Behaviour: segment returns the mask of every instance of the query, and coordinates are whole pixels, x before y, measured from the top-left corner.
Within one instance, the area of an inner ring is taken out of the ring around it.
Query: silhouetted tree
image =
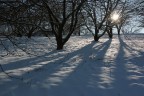
[[[42,0],[42,3],[43,5],[46,9],[48,13],[48,17],[52,30],[52,31],[54,34],[56,38],[57,44],[57,50],[63,49],[64,44],[67,42],[77,26],[78,21],[79,19],[79,15],[80,17],[79,13],[84,4],[87,0]]]
[[[109,37],[111,32],[112,34],[112,28],[110,18],[111,13],[114,11],[118,4],[119,4],[120,0],[101,0],[103,1],[97,0],[89,0],[89,1],[86,6],[85,9],[87,16],[84,16],[86,20],[86,25],[87,29],[91,32],[94,37],[94,40],[97,41],[98,41],[100,37],[101,37],[107,32],[109,35]]]

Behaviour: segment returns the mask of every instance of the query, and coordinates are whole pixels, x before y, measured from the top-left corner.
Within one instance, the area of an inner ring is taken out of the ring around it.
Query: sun
[[[119,18],[119,14],[115,13],[114,14],[113,13],[111,17],[112,21],[117,21]]]

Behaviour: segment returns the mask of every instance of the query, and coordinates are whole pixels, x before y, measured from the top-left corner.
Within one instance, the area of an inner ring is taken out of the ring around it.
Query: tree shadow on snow
[[[144,52],[142,52],[133,48],[126,42],[125,43],[123,38],[119,36],[118,38],[119,44],[115,44],[115,40],[108,40],[105,42],[92,42],[80,49],[73,52],[57,51],[55,50],[41,56],[12,61],[7,64],[3,64],[3,69],[11,75],[15,77],[20,78],[20,81],[14,78],[10,78],[6,77],[6,75],[1,72],[0,77],[0,96],[58,96],[138,96],[143,96],[144,94],[143,90],[144,86],[144,69],[142,64],[144,56]]]
[[[142,75],[143,80],[136,81],[136,77],[138,80],[139,75],[136,73],[138,73],[137,71],[139,70],[144,71],[144,70],[141,70],[142,65],[138,66],[137,64],[139,63],[142,64],[142,61],[139,61],[142,60],[143,60],[144,54],[142,56],[142,52],[139,52],[141,51],[134,49],[136,48],[132,48],[129,44],[128,46],[128,42],[124,42],[124,38],[123,38],[120,36],[118,36],[118,39],[120,43],[119,48],[115,61],[115,71],[113,72],[114,74],[113,73],[115,80],[114,84],[115,86],[115,90],[116,88],[115,94],[119,94],[121,96],[137,96],[135,95],[143,96],[144,94],[143,90],[144,86],[133,86],[133,84],[137,83],[135,82],[139,83],[144,80],[143,76]],[[137,53],[141,54],[138,58],[136,55]],[[138,61],[137,62],[137,63],[134,62]],[[135,68],[136,66],[137,68],[137,69]],[[137,59],[141,59],[139,60]]]
[[[83,96],[84,95],[89,95],[93,96],[98,92],[95,92],[95,89],[98,88],[98,85],[101,80],[100,78],[99,80],[99,75],[101,71],[101,68],[105,54],[109,47],[111,43],[111,39],[101,44],[99,43],[92,42],[82,48],[71,53],[64,54],[63,51],[53,51],[42,56],[21,60],[15,61],[13,61],[7,64],[3,65],[4,70],[14,77],[20,78],[20,80],[18,80],[14,78],[9,78],[4,74],[1,75],[0,90],[1,90],[0,95],[3,96],[10,96],[8,95],[15,96],[40,96],[38,95],[47,96],[78,96],[78,94]]]

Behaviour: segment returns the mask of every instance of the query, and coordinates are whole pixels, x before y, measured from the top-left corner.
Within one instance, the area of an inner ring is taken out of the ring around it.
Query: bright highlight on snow
[[[117,21],[119,18],[119,14],[115,13],[113,14],[112,14],[111,18],[113,21]]]

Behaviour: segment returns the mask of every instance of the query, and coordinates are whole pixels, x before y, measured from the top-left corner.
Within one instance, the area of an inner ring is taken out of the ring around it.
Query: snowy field
[[[66,44],[63,50],[59,51],[55,50],[56,46],[54,43],[55,41],[44,38],[35,38],[24,40],[24,38],[19,39],[14,41],[21,48],[27,52],[27,54],[18,49],[13,45],[6,40],[1,41],[0,50],[0,96],[144,96],[144,35],[134,35],[122,36],[118,37],[116,34],[112,40],[110,40],[106,37],[102,37],[99,42],[93,42],[93,38],[89,36],[75,36],[70,39]],[[2,45],[4,44],[10,52],[4,51],[6,50]]]

